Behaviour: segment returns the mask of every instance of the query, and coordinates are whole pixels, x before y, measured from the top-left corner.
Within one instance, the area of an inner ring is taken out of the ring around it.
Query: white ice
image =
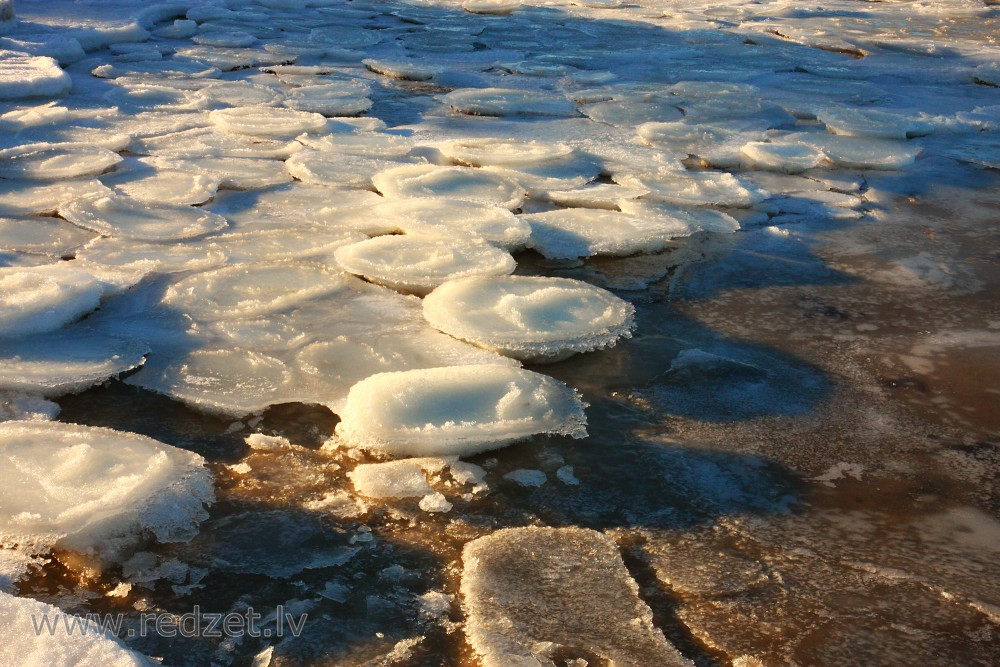
[[[543,433],[582,437],[586,435],[584,404],[571,388],[549,377],[509,366],[474,365],[376,374],[352,386],[336,429],[337,435],[349,445],[394,456],[422,456],[467,455],[501,447]]]
[[[482,88],[480,89],[460,89],[442,96],[442,101],[458,113],[479,116],[564,116],[569,117],[579,115],[571,101],[559,96],[541,92],[502,88]]]
[[[162,542],[187,541],[195,535],[198,523],[208,517],[203,505],[214,500],[213,482],[201,456],[140,435],[109,429],[54,422],[0,422],[0,477],[7,492],[0,500],[0,540],[4,545],[17,544],[21,549],[43,552],[52,546],[106,558],[115,558],[147,532]]]
[[[645,217],[615,211],[592,208],[568,208],[521,216],[531,226],[531,236],[527,245],[549,259],[585,257],[596,255],[624,256],[642,253],[653,253],[661,251],[669,247],[671,239],[688,235],[692,232],[684,221],[663,216]]]
[[[558,361],[574,354],[611,346],[620,338],[629,336],[633,327],[633,306],[605,290],[577,280],[548,277],[509,276],[505,277],[469,278],[451,281],[434,290],[423,302],[424,316],[432,326],[455,337],[524,361],[543,362]]]
[[[24,146],[0,150],[0,178],[51,181],[57,181],[100,174],[116,166],[123,160],[117,153],[95,146],[30,144]]]
[[[0,99],[12,99],[34,97],[56,97],[68,93],[72,85],[71,77],[60,68],[56,60],[46,56],[30,56],[16,51],[0,50]]]
[[[478,169],[463,167],[445,167],[433,165],[408,165],[389,169],[375,175],[372,183],[388,199],[433,197],[456,199],[496,205],[515,210],[523,204],[525,190],[510,179]]]
[[[386,235],[339,248],[334,254],[337,263],[346,271],[402,292],[424,295],[448,280],[471,276],[497,276],[510,274],[516,266],[515,260],[509,253],[486,242],[473,239],[440,238],[417,235]]]
[[[214,126],[225,132],[258,137],[279,138],[292,138],[304,132],[320,132],[326,129],[327,123],[325,117],[317,113],[298,111],[293,109],[258,106],[259,107],[240,107],[215,110],[210,113],[210,119]]]
[[[456,162],[472,167],[487,166],[518,167],[523,166],[534,166],[548,162],[565,160],[573,154],[573,148],[567,144],[555,142],[523,141],[488,139],[466,139],[446,142],[437,147],[444,156]]]
[[[79,198],[60,206],[58,210],[60,216],[79,226],[106,236],[125,238],[143,241],[165,241],[192,238],[225,228],[228,223],[222,216],[194,207],[162,204],[150,204],[138,199],[122,195],[110,196],[98,195]]]
[[[5,627],[5,640],[0,646],[0,663],[20,667],[82,667],[91,665],[105,667],[151,667],[155,664],[144,656],[125,647],[122,642],[87,619],[64,612],[55,606],[28,598],[16,597],[0,590],[0,626]],[[35,630],[46,620],[51,622],[52,634],[43,625],[41,634]]]

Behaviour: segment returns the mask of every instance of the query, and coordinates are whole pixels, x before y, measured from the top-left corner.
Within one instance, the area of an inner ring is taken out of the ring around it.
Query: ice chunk
[[[539,198],[547,200],[564,207],[578,207],[614,210],[618,208],[620,201],[634,199],[647,193],[646,190],[625,187],[614,183],[599,183],[569,190],[551,190],[540,194]]]
[[[81,227],[108,236],[147,241],[160,241],[192,238],[225,228],[228,224],[225,218],[216,214],[190,206],[153,205],[124,195],[109,196],[98,195],[78,198],[59,207],[60,216]]]
[[[399,158],[408,155],[414,146],[413,140],[404,136],[374,132],[359,131],[350,133],[341,132],[324,135],[303,134],[296,139],[307,147],[320,151],[326,151],[375,158]]]
[[[683,220],[662,215],[653,217],[636,216],[616,211],[587,208],[571,208],[520,216],[530,224],[532,230],[528,245],[544,256],[551,259],[586,257],[597,255],[625,256],[641,253],[655,253],[667,248],[671,239],[688,235],[692,232]]]
[[[41,96],[52,97],[64,95],[71,89],[72,82],[68,74],[61,69],[55,59],[45,56],[30,56],[16,51],[0,50],[0,99],[14,99]]]
[[[820,150],[804,144],[784,141],[773,142],[751,142],[746,144],[741,148],[741,152],[752,161],[754,168],[791,173],[798,173],[818,166],[823,160],[825,156]]]
[[[660,667],[690,665],[654,625],[652,612],[639,596],[639,588],[626,569],[615,543],[600,533],[589,529],[528,527],[502,530],[469,543],[464,547],[461,591],[467,616],[467,638],[486,667],[532,667],[557,664],[555,654],[581,656],[587,661],[634,667],[656,665]]]
[[[323,84],[304,86],[289,91],[283,103],[286,107],[300,111],[318,113],[324,116],[356,116],[367,112],[372,106],[371,100],[366,96],[367,87],[357,85],[353,86],[346,86],[341,83]]]
[[[295,141],[229,133],[222,131],[216,131],[211,128],[196,127],[191,129],[155,136],[147,137],[136,141],[130,149],[135,153],[180,158],[262,158],[285,159],[302,149],[302,145]],[[289,132],[288,137],[292,136],[294,132]]]
[[[432,513],[444,513],[448,512],[453,508],[453,504],[448,501],[442,493],[436,491],[425,496],[419,501],[418,505],[421,510]]]
[[[140,366],[149,350],[148,346],[140,341],[117,338],[77,328],[5,342],[0,352],[0,389],[35,393],[48,398],[81,391],[109,378]]]
[[[705,208],[682,208],[644,199],[620,200],[619,205],[622,212],[647,219],[664,218],[675,221],[680,221],[687,225],[690,233],[702,232],[731,233],[739,230],[741,226],[737,220],[728,214],[723,212]]]
[[[462,7],[465,11],[476,14],[497,15],[507,15],[519,8],[522,4],[520,0],[463,0]]]
[[[635,176],[623,176],[618,179],[619,184],[649,190],[647,197],[680,206],[705,206],[712,205],[738,207],[749,207],[763,200],[766,194],[744,179],[725,172],[660,170]]]
[[[287,226],[271,229],[264,229],[238,233],[227,233],[206,238],[203,242],[203,246],[217,249],[229,258],[230,263],[266,262],[315,257],[320,260],[331,257],[333,252],[340,247],[360,242],[367,238],[361,233],[318,225],[301,224],[295,226],[295,233],[291,233]]]
[[[540,374],[508,366],[472,365],[376,374],[351,387],[336,433],[349,445],[397,456],[467,455],[500,447],[544,432],[582,438],[586,436],[584,405],[574,391],[558,381]]]
[[[156,375],[143,372],[130,378],[130,383],[182,400],[204,411],[237,417],[260,411],[273,404],[295,400],[290,385],[292,377],[291,369],[277,358],[236,347],[225,349],[201,349],[194,351]]]
[[[397,200],[383,202],[369,209],[372,220],[380,220],[385,225],[391,225],[395,228],[388,231],[398,231],[408,234],[460,238],[477,237],[509,249],[516,249],[524,246],[530,234],[530,225],[503,207],[462,200],[430,198],[423,199]]]
[[[127,196],[148,204],[189,205],[201,204],[214,197],[221,183],[222,175],[201,173],[178,169],[159,169],[146,158],[135,162],[127,163],[126,167],[102,178],[104,184]]]
[[[257,137],[271,137],[292,138],[304,132],[318,132],[326,130],[327,120],[320,114],[285,108],[263,107],[241,107],[215,110],[210,113],[210,119],[214,126],[226,132]]]
[[[913,164],[921,149],[915,144],[899,140],[886,140],[869,137],[854,137],[848,136],[810,133],[798,135],[799,140],[820,150],[838,167],[862,169],[891,170],[903,169]]]
[[[851,108],[843,107],[825,109],[817,112],[817,116],[826,126],[831,133],[839,135],[867,137],[885,139],[897,139],[904,140],[911,137],[928,135],[933,129],[933,124],[916,120],[905,115],[871,108]]]
[[[511,274],[516,266],[515,260],[508,252],[486,242],[470,238],[460,242],[453,238],[442,238],[402,235],[390,235],[371,239],[339,248],[334,254],[337,263],[348,272],[362,276],[371,281],[400,291],[424,295],[447,280],[469,276],[495,276]]]
[[[202,505],[214,501],[212,478],[200,456],[140,435],[107,429],[54,422],[0,422],[0,473],[6,493],[0,499],[0,541],[42,551],[52,546],[114,559],[146,530],[163,542],[187,541],[195,535],[198,523],[208,517]]]
[[[423,302],[424,316],[432,326],[455,337],[524,361],[543,362],[565,359],[573,354],[612,346],[619,338],[631,336],[634,307],[607,291],[577,280],[549,277],[506,276],[462,279],[449,282],[434,290]]]
[[[406,165],[386,170],[374,176],[373,184],[387,198],[397,198],[444,197],[497,205],[512,209],[521,207],[526,192],[518,184],[502,176],[467,167],[443,167],[432,165]]]
[[[254,36],[248,33],[240,31],[205,31],[191,37],[191,41],[200,45],[232,48],[235,47],[247,47],[253,45],[257,40]]]
[[[142,77],[152,79],[160,79],[213,78],[219,76],[219,69],[210,64],[190,59],[176,58],[168,61],[142,62],[120,62],[113,64],[104,64],[96,67],[90,72],[93,76],[106,79],[115,79],[123,77]]]
[[[214,83],[199,89],[192,97],[192,102],[200,108],[236,107],[253,106],[269,106],[277,104],[284,98],[280,92],[270,87],[251,83],[246,81],[223,81]]]
[[[348,474],[357,492],[365,496],[378,499],[423,497],[435,492],[426,479],[425,472],[440,472],[449,464],[446,460],[438,458],[413,458],[383,463],[361,464]]]
[[[243,264],[192,275],[173,285],[167,291],[163,300],[165,304],[176,307],[193,318],[206,321],[255,316],[298,305],[318,297],[328,295],[347,288],[355,278],[317,264],[287,262]]]
[[[390,60],[369,58],[362,61],[365,66],[371,71],[391,78],[416,81],[428,81],[441,72],[441,68],[406,60]]]
[[[86,618],[65,613],[57,607],[32,599],[17,597],[0,591],[0,626],[4,627],[7,634],[0,651],[0,663],[22,667],[79,667],[87,665],[100,665],[104,667],[151,667],[154,663],[145,657],[128,649],[116,638],[93,621]]]
[[[457,90],[443,96],[442,101],[458,113],[482,116],[559,116],[571,117],[579,115],[576,108],[570,101],[563,97],[543,92],[501,88],[475,88]]]
[[[581,106],[581,111],[595,121],[619,127],[632,127],[651,122],[666,122],[680,120],[684,115],[677,106],[677,101],[669,99],[651,98],[644,96],[624,97]]]
[[[277,160],[230,157],[221,158],[203,157],[188,160],[159,157],[146,158],[148,164],[164,170],[179,171],[208,178],[212,181],[218,179],[220,187],[238,190],[248,190],[264,188],[290,182],[292,178],[285,168],[284,163]]]
[[[114,167],[122,161],[122,157],[115,152],[95,146],[30,144],[23,146],[0,150],[0,178],[52,181],[69,179],[100,174]]]
[[[531,166],[548,162],[565,160],[573,154],[573,148],[567,144],[537,141],[522,141],[491,139],[466,139],[447,142],[438,147],[441,153],[451,160],[470,166],[497,166],[510,167]]]
[[[90,242],[76,253],[76,258],[84,268],[92,265],[102,265],[132,269],[139,269],[160,273],[171,273],[204,270],[216,267],[225,263],[227,258],[223,250],[213,245],[187,244],[179,243],[169,244],[143,243],[127,239],[100,237]]]
[[[502,477],[523,487],[536,488],[543,486],[547,481],[547,476],[542,470],[522,469],[517,469],[506,474]]]
[[[61,220],[53,218],[14,219],[0,218],[0,251],[11,251],[49,254],[59,256],[70,254],[77,248],[94,238],[93,234]]]
[[[35,267],[11,268],[0,268],[0,338],[5,337],[25,336],[53,330],[97,308],[102,298],[109,290],[109,286],[92,273],[69,262],[61,262]]]
[[[371,188],[373,176],[390,168],[398,166],[398,162],[376,158],[326,151],[308,150],[298,152],[285,161],[285,167],[292,176],[305,183],[333,187],[344,187]]]

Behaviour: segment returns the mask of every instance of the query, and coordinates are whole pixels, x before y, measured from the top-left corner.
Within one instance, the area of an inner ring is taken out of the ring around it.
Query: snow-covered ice
[[[29,144],[25,146],[0,150],[0,178],[51,181],[98,175],[116,166],[122,161],[122,157],[116,153],[98,146]]]
[[[465,167],[445,167],[433,165],[406,165],[387,169],[375,175],[373,181],[376,189],[388,199],[442,197],[496,205],[511,209],[519,208],[524,201],[525,190],[515,182],[503,176],[490,173],[484,170]]]
[[[549,362],[561,360],[574,354],[612,346],[620,338],[629,336],[633,327],[633,306],[607,291],[580,281],[562,278],[511,276],[503,278],[470,278],[454,280],[439,287],[424,299],[423,314],[433,326],[453,336],[524,361]]]
[[[124,238],[142,241],[164,241],[185,239],[201,236],[225,228],[229,223],[221,216],[195,207],[166,204],[150,204],[145,201],[124,195],[106,196],[102,194],[78,198],[60,206],[58,210],[60,216],[81,227],[106,236]]]
[[[628,214],[617,211],[592,208],[568,208],[521,216],[531,227],[531,235],[528,245],[545,257],[552,259],[564,259],[597,255],[625,256],[642,253],[655,253],[668,248],[671,239],[689,235],[691,231],[688,225],[682,220],[663,215],[647,217]]]

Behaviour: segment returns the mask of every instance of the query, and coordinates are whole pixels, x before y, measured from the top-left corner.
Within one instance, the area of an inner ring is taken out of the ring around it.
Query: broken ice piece
[[[594,655],[604,663],[632,667],[649,666],[670,667],[691,666],[654,625],[652,611],[639,596],[639,588],[626,569],[615,543],[600,533],[589,529],[528,527],[502,530],[469,543],[464,547],[461,589],[467,616],[466,635],[485,667],[539,666],[553,663],[554,653]]]
[[[147,241],[162,241],[192,238],[225,228],[229,224],[222,216],[194,207],[163,204],[151,204],[123,195],[108,196],[102,195],[93,195],[79,198],[58,207],[60,216],[79,226],[107,236]]]
[[[0,99],[12,99],[41,96],[48,97],[60,96],[68,92],[72,85],[71,77],[60,68],[56,60],[46,56],[30,56],[19,52],[0,49]]]
[[[71,144],[67,145],[49,144],[29,144],[22,146],[0,150],[0,178],[51,181],[56,181],[100,174],[118,165],[124,159],[118,154],[102,147]]]
[[[637,216],[617,211],[588,208],[568,208],[520,216],[530,224],[532,232],[527,245],[548,259],[568,259],[598,255],[625,256],[643,253],[657,253],[667,248],[671,239],[690,235],[692,230],[682,219],[662,215],[650,217]]]
[[[396,456],[427,456],[466,455],[498,448],[543,432],[580,438],[586,435],[584,404],[571,388],[547,376],[517,368],[493,365],[470,365],[376,374],[358,383],[351,388],[336,431],[338,436],[349,445]]]
[[[426,477],[425,472],[439,472],[449,464],[446,460],[439,458],[413,458],[382,463],[364,464],[358,466],[348,474],[357,492],[372,499],[424,497],[434,492]]]
[[[293,109],[258,106],[254,107],[239,107],[215,110],[210,113],[209,117],[214,126],[225,132],[262,137],[277,137],[292,138],[304,132],[318,132],[326,129],[327,121],[325,117],[317,113],[298,111]]]
[[[824,154],[815,148],[800,143],[775,141],[777,142],[750,142],[741,147],[741,152],[752,161],[754,167],[758,169],[777,171],[787,173],[798,173],[818,166],[824,159]]]
[[[573,148],[567,144],[551,142],[502,140],[491,139],[470,139],[449,141],[438,147],[441,153],[451,160],[470,166],[496,166],[509,167],[532,166],[543,163],[567,159],[573,154]]]
[[[421,81],[429,80],[441,72],[441,68],[404,60],[389,60],[369,58],[361,61],[369,70],[387,77],[404,80]]]
[[[469,278],[451,281],[434,290],[423,302],[424,316],[432,326],[455,337],[524,361],[551,362],[564,359],[574,354],[611,346],[620,338],[632,335],[634,307],[607,291],[578,280],[549,277],[508,276],[503,277]]]
[[[543,92],[500,88],[475,88],[456,90],[443,96],[441,100],[458,113],[483,116],[563,116],[570,117],[579,115],[574,105],[566,98]]]

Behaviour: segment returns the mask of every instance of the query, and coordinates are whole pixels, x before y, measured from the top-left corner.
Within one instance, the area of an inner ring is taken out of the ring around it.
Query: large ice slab
[[[53,218],[24,218],[20,219],[0,218],[0,251],[12,251],[41,253],[57,256],[69,254],[74,250],[94,238],[93,234],[64,221]]]
[[[424,316],[432,326],[455,337],[524,361],[549,362],[565,359],[573,354],[611,346],[620,338],[629,336],[633,327],[634,306],[603,289],[570,278],[507,276],[465,278],[444,283],[423,300]]]
[[[377,374],[351,387],[336,433],[348,445],[396,456],[468,455],[500,447],[543,433],[582,437],[586,435],[584,404],[571,388],[547,376],[517,368],[495,365],[471,365]]]
[[[516,209],[522,205],[526,190],[508,178],[479,169],[464,167],[445,167],[429,165],[409,165],[388,169],[374,176],[373,181],[376,188],[387,198],[439,198],[443,197],[502,206],[509,209]]]
[[[324,130],[327,125],[326,119],[321,114],[285,108],[277,108],[261,106],[220,109],[210,113],[210,121],[222,131],[258,137],[279,137],[292,138],[304,132],[316,132]]]
[[[467,616],[466,635],[485,667],[552,667],[582,658],[590,665],[594,659],[621,667],[676,666],[694,665],[676,650],[653,623],[653,612],[639,596],[639,588],[628,572],[615,543],[600,533],[589,529],[528,527],[503,530],[468,543],[463,551],[462,597]]]
[[[465,139],[446,142],[438,147],[442,154],[454,161],[473,167],[488,166],[514,167],[531,166],[554,161],[565,160],[573,154],[573,148],[567,144],[556,142],[502,140],[496,139]]]
[[[744,179],[727,172],[661,170],[637,175],[625,175],[617,179],[620,184],[649,191],[647,197],[679,206],[710,206],[749,207],[763,200],[767,194]]]
[[[155,664],[144,656],[128,649],[116,638],[86,618],[69,614],[52,605],[28,598],[16,597],[0,590],[0,624],[5,630],[5,640],[0,646],[0,664],[22,667],[86,667],[99,665],[103,667],[151,667]]]
[[[54,422],[0,422],[0,477],[7,492],[0,498],[0,543],[39,550],[53,546],[111,559],[147,532],[164,542],[186,541],[195,535],[198,523],[208,517],[203,505],[214,500],[213,482],[201,456],[140,435],[101,428]]]
[[[579,115],[574,105],[566,98],[548,93],[535,91],[500,88],[458,89],[443,96],[442,101],[458,113],[481,116],[564,116],[569,117]]]
[[[516,266],[514,258],[506,251],[484,241],[473,239],[436,238],[424,236],[390,235],[366,240],[337,249],[334,254],[337,263],[348,272],[362,276],[371,281],[403,292],[424,295],[448,280],[471,276],[497,276],[510,274]]]

